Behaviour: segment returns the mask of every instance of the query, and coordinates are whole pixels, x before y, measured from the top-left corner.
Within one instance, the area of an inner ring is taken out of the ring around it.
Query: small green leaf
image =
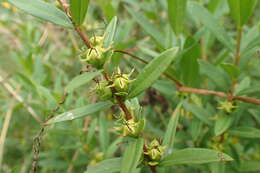
[[[199,45],[192,37],[188,37],[185,42],[184,48],[187,48],[185,52],[183,54],[180,61],[180,65],[181,77],[182,80],[186,86],[195,87],[197,87],[199,82],[199,64],[197,60],[200,56],[200,49]]]
[[[216,136],[217,136],[221,134],[227,130],[231,125],[233,121],[233,119],[232,115],[223,115],[222,117],[218,118],[215,122],[214,131]]]
[[[182,105],[182,103],[183,102],[179,103],[175,109],[175,110],[172,115],[167,127],[167,129],[164,136],[163,141],[163,145],[166,146],[167,146],[167,147],[170,151],[173,147],[174,142],[175,138],[176,131],[177,127],[180,114],[180,109]]]
[[[233,64],[228,63],[224,63],[222,64],[221,65],[221,66],[228,75],[233,79],[237,79],[239,77],[240,73],[239,69],[238,67],[233,65]]]
[[[103,110],[113,105],[111,102],[107,101],[105,102],[100,102],[92,104],[91,104],[66,112],[56,116],[48,121],[46,124],[50,124],[64,121],[73,120],[84,116],[88,114],[92,114],[97,112],[101,110]]]
[[[109,136],[110,138],[108,128],[108,122],[105,115],[101,113],[99,117],[99,140],[102,151],[104,153],[106,152],[107,148],[109,145]]]
[[[208,28],[215,37],[227,48],[231,51],[233,50],[233,45],[231,41],[232,39],[225,31],[223,27],[211,13],[205,8],[198,3],[196,2],[192,2],[192,1],[188,3],[188,9],[190,10],[190,14],[194,16],[199,21],[204,24],[206,28]]]
[[[136,171],[136,167],[137,167],[141,157],[143,150],[143,148],[144,142],[142,138],[138,138],[140,139],[135,139],[135,141],[130,144],[126,149],[123,156],[122,160],[121,171],[119,172],[124,173],[134,173]]]
[[[247,23],[252,14],[257,2],[257,0],[228,0],[228,4],[230,9],[231,16],[238,26],[242,26]]]
[[[186,12],[186,8],[187,0],[167,0],[168,4],[168,15],[169,21],[173,30],[176,34],[177,35],[182,32],[183,28],[183,25]]]
[[[179,150],[172,153],[172,154],[165,157],[160,164],[160,166],[164,167],[179,164],[200,164],[216,162],[225,161],[231,161],[233,160],[231,157],[224,153],[208,149],[200,148],[189,148],[187,149]]]
[[[97,118],[93,119],[92,120],[90,126],[88,129],[86,143],[88,146],[90,144],[95,133],[95,132],[97,125]]]
[[[250,78],[249,77],[245,77],[238,85],[235,89],[235,94],[238,95],[242,94],[244,90],[249,89],[251,82]]]
[[[70,93],[71,92],[75,89],[90,81],[95,77],[96,77],[96,76],[101,74],[102,70],[94,72],[89,72],[81,74],[82,75],[77,76],[71,80],[67,86],[66,85],[65,91],[66,93]]]
[[[116,32],[117,22],[117,17],[115,16],[111,21],[107,27],[104,34],[104,48],[108,48],[109,46],[113,44],[114,37]]]
[[[43,20],[45,20],[64,27],[70,28],[74,27],[73,26],[70,21],[70,20],[66,14],[54,6],[41,0],[7,0],[13,5],[27,13],[28,13]]]
[[[99,162],[97,165],[93,166],[89,166],[85,172],[83,173],[112,173],[119,172],[121,167],[121,160],[123,159],[119,158],[112,158],[114,159],[109,159]]]
[[[203,126],[203,122],[198,119],[199,118],[194,117],[191,123],[190,131],[193,141],[196,141],[201,134]]]
[[[155,58],[147,65],[145,67],[140,73],[137,77],[135,81],[133,82],[131,86],[130,91],[128,98],[132,98],[138,95],[153,84],[168,67],[175,58],[177,54],[178,50],[179,49],[175,47],[170,49],[169,49],[164,52],[157,57]]]
[[[160,31],[156,29],[154,25],[151,23],[150,23],[148,19],[144,17],[145,16],[139,13],[140,12],[135,11],[130,8],[126,7],[127,10],[138,24],[150,35],[163,47],[164,47],[165,40],[164,39],[163,35]]]
[[[193,104],[190,104],[186,102],[184,104],[184,108],[188,111],[193,113],[193,115],[197,117],[199,119],[205,123],[209,125],[213,124],[212,123],[209,119],[210,115],[210,113],[204,109]]]
[[[81,25],[84,21],[88,8],[89,2],[89,0],[70,0],[70,9],[73,22],[77,25],[75,26],[77,26]]]
[[[199,61],[200,66],[200,70],[201,74],[205,75],[206,76],[212,80],[220,89],[225,90],[229,89],[230,85],[230,79],[226,73],[225,72],[225,71],[220,68],[217,67],[205,61]]]
[[[245,138],[260,138],[260,129],[258,129],[251,127],[240,127],[236,128],[229,130],[229,134],[235,136]]]

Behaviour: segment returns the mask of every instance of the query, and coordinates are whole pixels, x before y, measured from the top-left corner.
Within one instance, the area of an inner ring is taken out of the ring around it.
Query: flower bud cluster
[[[80,57],[82,61],[92,65],[94,67],[98,69],[102,69],[106,61],[111,57],[112,53],[112,51],[110,47],[106,48],[103,47],[104,37],[100,36],[96,36],[98,37],[93,37],[89,40],[93,48],[91,48],[87,50],[83,53],[82,53]]]
[[[96,84],[96,92],[101,100],[109,100],[114,101],[114,96],[119,96],[124,100],[125,100],[129,90],[129,85],[132,81],[130,78],[132,72],[128,74],[124,74],[120,72],[122,71],[118,68],[117,73],[113,74],[110,80],[108,81],[102,81]],[[115,92],[112,91],[111,88],[115,88]]]
[[[123,136],[136,137],[140,136],[141,133],[144,129],[145,125],[145,121],[142,119],[138,119],[134,117],[134,118],[128,120],[124,119],[121,120],[121,122],[118,127],[115,127],[116,130]]]
[[[220,102],[219,101],[220,105],[218,108],[219,110],[223,110],[225,112],[229,114],[230,113],[234,112],[235,111],[237,107],[235,103],[236,102],[230,101],[222,101],[224,102]]]
[[[146,151],[144,151],[144,160],[146,163],[147,164],[151,166],[155,166],[158,165],[163,155],[166,148],[166,146],[162,146],[155,138],[151,143],[146,146]]]

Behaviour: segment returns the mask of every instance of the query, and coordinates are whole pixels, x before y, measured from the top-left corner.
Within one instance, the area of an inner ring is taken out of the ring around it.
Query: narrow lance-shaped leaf
[[[183,28],[183,24],[186,12],[186,8],[187,0],[167,0],[168,4],[168,15],[169,21],[173,30],[177,34],[181,33],[181,32]]]
[[[196,104],[190,104],[186,102],[184,104],[184,108],[188,111],[193,113],[193,115],[197,117],[199,119],[205,123],[209,125],[213,124],[212,123],[209,119],[210,115],[210,113],[204,109],[195,105]]]
[[[163,35],[160,31],[156,29],[154,25],[151,23],[150,23],[148,19],[144,17],[145,16],[139,13],[140,12],[135,11],[130,8],[126,7],[128,8],[126,8],[127,10],[138,24],[153,38],[163,47],[164,47],[165,40],[164,39]]]
[[[66,85],[65,91],[66,93],[70,93],[71,92],[75,89],[90,81],[95,77],[96,77],[96,76],[101,74],[102,70],[94,72],[89,72],[81,74],[82,75],[77,76],[71,80],[67,86]]]
[[[260,138],[260,129],[258,129],[251,127],[240,127],[236,128],[229,130],[229,134],[235,136],[245,138]]]
[[[73,120],[84,116],[88,114],[92,114],[104,109],[105,109],[113,105],[111,102],[107,101],[105,102],[100,102],[92,104],[91,104],[66,112],[56,116],[48,121],[46,124],[50,124],[60,122],[69,120]]]
[[[112,173],[119,172],[121,167],[121,160],[123,159],[119,158],[112,158],[114,159],[109,159],[99,162],[97,165],[93,166],[89,166],[85,172],[83,173]]]
[[[41,0],[7,0],[13,5],[27,13],[28,13],[43,20],[45,20],[61,26],[70,28],[73,27],[70,21],[70,20],[65,13],[60,10],[53,5],[52,5]]]
[[[178,104],[175,110],[172,115],[167,127],[167,129],[163,139],[163,145],[168,147],[167,148],[170,150],[167,150],[171,152],[171,150],[173,147],[176,131],[177,127],[180,114],[180,109],[182,105],[182,102]]]
[[[136,167],[137,167],[141,157],[143,150],[143,148],[144,142],[142,138],[138,138],[140,139],[137,139],[127,147],[124,153],[122,160],[121,173],[134,173],[136,171]]]
[[[200,164],[216,162],[225,161],[232,161],[233,159],[229,156],[226,154],[221,152],[208,149],[198,148],[189,148],[187,149],[179,150],[172,153],[172,154],[165,157],[160,164],[160,166],[165,167],[174,165],[179,164]]]
[[[87,11],[89,3],[89,0],[70,0],[70,7],[72,19],[73,21],[77,26],[82,24],[84,21]]]
[[[242,26],[247,23],[247,22],[252,14],[257,2],[257,0],[228,0],[228,4],[230,9],[231,16],[238,26]]]
[[[219,118],[215,121],[214,132],[216,136],[217,136],[223,133],[224,132],[231,126],[234,119],[232,116],[233,115],[223,115],[223,116]]]
[[[219,23],[215,17],[205,8],[199,4],[195,2],[190,2],[189,1],[187,10],[188,9],[190,10],[190,14],[192,15],[205,25],[205,27],[209,29],[214,36],[227,48],[231,51],[232,51],[234,47],[233,46],[232,41],[231,43],[232,38],[228,36],[224,29]]]
[[[132,84],[130,89],[129,98],[132,98],[138,95],[153,84],[167,68],[175,58],[177,54],[178,50],[177,46],[173,48],[169,49],[164,52],[157,57],[155,58],[147,65],[145,67],[140,73]]]
[[[104,46],[103,44],[104,48],[105,48],[109,47],[113,42],[115,36],[117,24],[117,18],[116,16],[114,17],[113,18],[107,27],[104,34]]]

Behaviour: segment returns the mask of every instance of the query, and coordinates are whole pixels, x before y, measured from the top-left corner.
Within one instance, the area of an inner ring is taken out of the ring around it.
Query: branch
[[[115,96],[116,99],[119,106],[122,110],[126,116],[127,120],[132,119],[132,116],[130,112],[124,102],[120,96]],[[110,81],[110,78],[107,73],[103,72],[103,74],[104,78],[108,81]],[[111,87],[111,90],[113,94],[117,92],[116,89],[117,88]]]
[[[71,21],[74,27],[74,30],[77,32],[81,39],[88,48],[93,49],[93,47],[90,42],[88,36],[83,32],[79,26],[76,26],[72,19],[70,15],[69,5],[68,5],[66,0],[58,0],[58,1],[62,7],[63,9],[64,10]]]
[[[223,92],[209,90],[203,89],[194,88],[186,87],[174,78],[168,74],[166,73],[165,72],[165,76],[174,82],[176,85],[177,90],[181,92],[185,92],[197,94],[204,95],[213,95],[215,96],[229,99],[234,100],[245,102],[257,105],[260,105],[260,99],[253,98],[244,96],[233,96],[229,94],[227,94]],[[124,50],[114,50],[114,52],[117,52],[125,54],[146,64],[148,63],[148,62],[139,57],[128,52]]]

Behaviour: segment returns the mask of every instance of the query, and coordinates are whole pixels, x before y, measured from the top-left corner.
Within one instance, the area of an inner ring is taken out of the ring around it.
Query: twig
[[[93,47],[90,42],[88,36],[83,32],[82,31],[80,27],[75,25],[75,24],[70,16],[70,12],[69,7],[66,0],[58,0],[58,1],[63,8],[67,15],[71,21],[73,25],[75,30],[78,34],[84,43],[88,48],[93,49]]]
[[[176,85],[177,90],[181,92],[185,92],[198,94],[203,95],[213,95],[219,97],[230,99],[231,98],[232,100],[236,100],[253,104],[258,105],[260,105],[260,99],[252,98],[253,97],[239,96],[232,96],[223,92],[209,90],[203,89],[186,87],[174,78],[166,73],[165,72],[165,76],[173,81]],[[146,64],[148,63],[148,62],[139,57],[136,56],[124,50],[116,50],[113,52],[119,52],[130,56]]]
[[[126,116],[126,117],[128,120],[133,118],[132,117],[132,116],[130,112],[124,102],[122,98],[121,97],[116,95],[115,97],[117,101],[119,106],[122,110]],[[108,81],[110,81],[110,78],[107,73],[103,72],[103,74],[104,78]],[[111,90],[114,95],[117,91],[116,90],[116,88],[112,87],[111,87]]]
[[[8,110],[7,111],[4,121],[3,126],[1,131],[0,142],[0,171],[2,168],[2,163],[4,151],[4,146],[7,133],[9,126],[9,122],[10,124],[11,117],[13,113],[13,111],[14,103],[11,103]]]
[[[72,173],[74,166],[73,161],[74,163],[77,158],[78,158],[79,154],[79,151],[75,151],[72,158],[71,162],[67,170],[67,173]]]

